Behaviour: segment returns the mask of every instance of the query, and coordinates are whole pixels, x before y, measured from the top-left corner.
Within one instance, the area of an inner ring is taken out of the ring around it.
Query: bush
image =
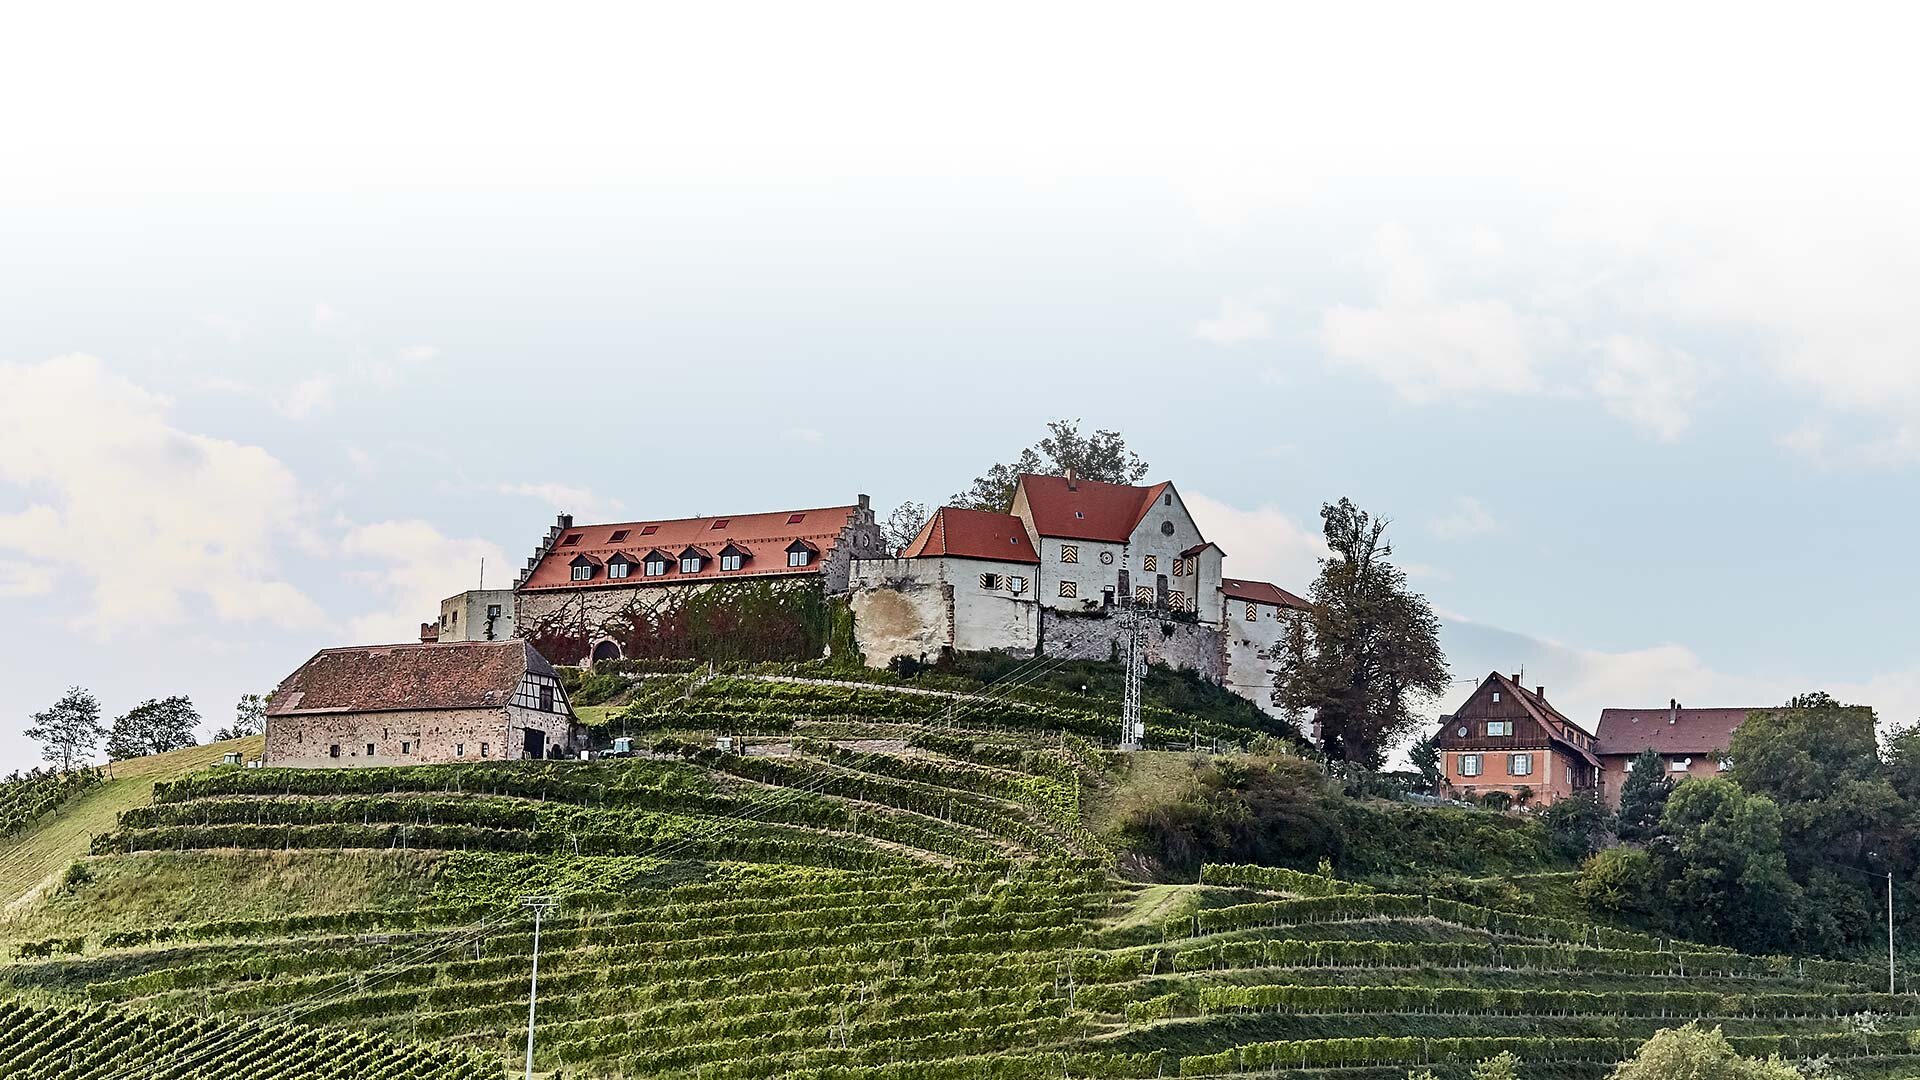
[[[1650,857],[1640,849],[1620,847],[1601,852],[1591,857],[1582,868],[1575,890],[1589,911],[1596,915],[1640,921],[1653,911],[1654,868]]]

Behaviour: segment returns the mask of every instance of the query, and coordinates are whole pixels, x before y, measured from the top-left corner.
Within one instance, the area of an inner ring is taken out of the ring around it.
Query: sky
[[[1920,518],[1920,171],[1909,16],[1896,6],[1614,5],[1603,20],[1550,5],[967,5],[568,5],[224,5],[44,5],[12,16],[0,59],[0,772],[38,760],[18,731],[71,685],[88,687],[110,717],[145,699],[186,692],[214,727],[326,645],[411,640],[445,594],[509,582],[556,513],[623,519],[945,498],[1065,417],[1116,430],[1183,494],[1236,575],[1305,590],[1315,569],[1320,505],[1344,496],[1391,520],[1395,556],[1442,615],[1456,703],[1490,670],[1516,671],[1589,726],[1604,706],[1769,704],[1820,687],[1902,723],[1920,718],[1920,566],[1909,554]]]

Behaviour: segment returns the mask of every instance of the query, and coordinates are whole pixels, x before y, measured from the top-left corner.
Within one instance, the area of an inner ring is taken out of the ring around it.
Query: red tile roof
[[[1574,755],[1597,769],[1601,765],[1597,757],[1598,749],[1591,751],[1570,741],[1562,732],[1562,726],[1569,726],[1588,736],[1594,734],[1564,715],[1541,694],[1527,689],[1514,679],[1496,672],[1489,676],[1522,704],[1547,733],[1551,741],[1560,746],[1564,752]]]
[[[1271,583],[1244,579],[1222,578],[1222,591],[1227,598],[1241,601],[1266,604],[1302,611],[1311,610],[1311,604],[1302,598]]]
[[[512,639],[504,641],[345,647],[321,650],[281,683],[271,696],[267,716],[287,716],[324,713],[505,707],[527,671],[554,676],[553,668],[527,642]]]
[[[1021,474],[1018,483],[1025,491],[1034,526],[1041,536],[1120,543],[1125,543],[1168,486],[1165,482],[1148,487],[1142,487],[1055,476]]]
[[[942,506],[900,554],[902,558],[944,556],[995,560],[1036,565],[1040,561],[1021,519],[1012,515]]]
[[[518,587],[521,591],[578,588],[661,586],[690,581],[751,577],[815,574],[858,509],[857,505],[826,508],[712,516],[661,521],[612,523],[569,527]],[[657,550],[670,555],[668,573],[661,576],[608,579],[601,573],[586,581],[572,581],[569,565],[575,555],[585,553],[602,560],[618,549],[611,535],[622,530],[642,536]],[[732,542],[752,551],[781,553],[750,556],[740,571],[721,571],[718,560],[705,559],[698,574],[680,573],[677,554],[692,546],[703,549]],[[802,541],[821,554],[806,567],[789,567],[784,552],[795,541]],[[723,530],[713,528],[720,521],[727,522]],[[567,546],[566,539],[576,535],[579,539]]]
[[[1656,707],[1647,709],[1607,708],[1602,710],[1597,731],[1596,752],[1605,755],[1636,755],[1648,748],[1664,754],[1704,754],[1727,749],[1733,733],[1752,711],[1772,711],[1766,708],[1709,708]]]

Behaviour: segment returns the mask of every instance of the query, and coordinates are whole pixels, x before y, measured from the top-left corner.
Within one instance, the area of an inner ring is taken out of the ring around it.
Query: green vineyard
[[[652,678],[603,721],[633,745],[629,758],[334,770],[208,768],[156,785],[150,803],[124,811],[74,874],[0,925],[10,955],[0,985],[11,998],[2,1077],[502,1077],[523,1053],[534,928],[521,898],[536,893],[559,901],[541,928],[536,1070],[554,1078],[1094,1078],[1300,1073],[1385,1078],[1432,1066],[1442,1077],[1509,1050],[1529,1076],[1598,1077],[1655,1031],[1697,1018],[1720,1027],[1742,1051],[1843,1064],[1853,1076],[1920,1071],[1920,997],[1887,993],[1885,968],[1694,946],[1568,915],[1509,910],[1406,888],[1273,867],[1206,865],[1197,885],[1128,882],[1107,805],[1153,768],[1185,768],[1183,752],[1119,755],[1096,747],[1098,714],[1055,690],[981,703],[891,689],[672,675]],[[189,898],[170,911],[131,906],[133,884],[159,882]]]

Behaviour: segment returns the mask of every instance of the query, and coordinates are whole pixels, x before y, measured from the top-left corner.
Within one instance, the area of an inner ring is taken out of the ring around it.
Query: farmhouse
[[[943,506],[896,557],[855,559],[850,579],[855,641],[869,664],[883,667],[897,657],[932,658],[944,650],[995,650],[1104,661],[1124,649],[1123,611],[1145,616],[1148,660],[1198,672],[1277,714],[1273,698],[1273,658],[1292,617],[1307,609],[1307,602],[1269,583],[1222,577],[1224,552],[1201,534],[1173,483],[1141,487],[1060,476],[1022,474],[1006,514]]]
[[[273,692],[266,714],[264,765],[299,767],[382,766],[564,756],[569,752],[574,715],[555,671],[530,644],[513,638],[507,641],[348,647],[321,650],[292,674]]]
[[[1509,677],[1491,672],[1455,714],[1443,716],[1434,740],[1440,752],[1444,784],[1457,793],[1481,797],[1497,791],[1534,805],[1546,805],[1563,798],[1597,789],[1602,765],[1595,752],[1595,737],[1569,719],[1548,702],[1544,685],[1530,691],[1521,685],[1519,675]]]
[[[560,663],[575,664],[611,659],[710,655],[718,647],[736,649],[728,655],[754,659],[802,658],[822,652],[823,597],[846,592],[852,559],[883,555],[884,547],[867,495],[851,505],[730,515],[578,525],[570,514],[561,514],[525,567],[513,590],[515,631]]]

